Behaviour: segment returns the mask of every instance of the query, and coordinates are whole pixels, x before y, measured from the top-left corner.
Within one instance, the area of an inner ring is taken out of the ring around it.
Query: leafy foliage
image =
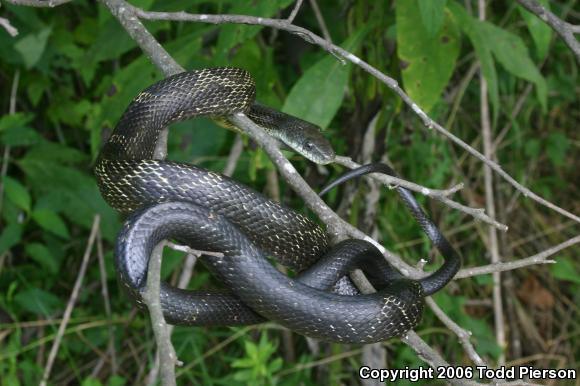
[[[0,381],[7,385],[38,384],[74,281],[95,215],[100,215],[105,279],[94,256],[56,360],[51,384],[111,385],[142,384],[153,363],[151,333],[146,315],[132,312],[133,307],[116,283],[112,257],[114,241],[122,220],[102,199],[91,171],[101,145],[132,98],[145,87],[162,77],[105,7],[87,0],[77,0],[52,10],[2,4],[0,12],[20,33],[13,38],[0,26],[0,172]],[[545,24],[512,2],[493,2],[485,22],[477,19],[472,2],[433,0],[336,2],[318,0],[333,41],[399,81],[412,98],[433,117],[474,147],[481,147],[479,85],[471,66],[478,66],[488,85],[498,162],[518,180],[558,204],[578,214],[578,139],[578,74],[573,55]],[[344,65],[332,56],[294,36],[257,26],[190,23],[146,22],[146,26],[178,62],[186,68],[231,65],[247,68],[256,78],[258,100],[322,126],[338,153],[359,157],[365,130],[374,126],[374,161],[386,155],[404,177],[430,187],[445,187],[462,180],[468,187],[455,198],[471,206],[484,207],[483,166],[425,129],[393,93],[355,65]],[[492,362],[503,352],[511,359],[535,355],[547,347],[570,367],[577,363],[578,343],[562,337],[576,336],[579,297],[577,247],[552,256],[559,263],[504,274],[505,308],[513,312],[510,327],[522,335],[523,348],[501,347],[495,342],[493,314],[487,304],[493,287],[488,275],[455,282],[435,299],[451,318],[472,332],[475,349]],[[176,328],[173,336],[179,357],[187,366],[178,379],[184,384],[355,384],[361,357],[347,347],[321,344],[321,356],[314,355],[303,338],[293,334],[283,340],[280,331],[270,325],[240,329],[212,328]],[[498,219],[510,225],[510,233],[501,236],[502,259],[530,256],[572,236],[575,228],[553,213],[541,209],[515,194],[509,186],[496,181]],[[169,143],[170,158],[220,171],[224,168],[234,136],[206,119],[174,125]],[[435,253],[391,192],[384,190],[377,210],[378,235],[385,245],[412,263]],[[425,206],[462,252],[466,267],[487,264],[487,228],[466,216],[421,198]],[[182,1],[138,0],[131,4],[150,10],[242,14],[270,17],[287,17],[293,2],[289,0],[251,1]],[[260,150],[247,143],[233,178],[266,191],[273,166]],[[429,311],[417,331],[454,364],[470,364],[459,343]],[[424,363],[397,339],[386,343],[389,367],[418,367]],[[531,276],[540,277],[539,286],[558,300],[550,309],[517,294],[518,286]],[[298,157],[288,154],[312,186],[319,186],[340,172],[339,167],[327,167],[328,176]],[[367,195],[364,185],[349,205],[351,222],[364,226]],[[163,278],[175,282],[182,257],[173,251],[165,256]],[[295,22],[315,32],[321,28],[306,1]],[[209,273],[197,266],[190,289],[215,285]],[[281,201],[305,212],[303,203],[281,182]],[[112,314],[107,316],[101,285],[108,285]],[[554,13],[565,16],[568,7],[554,2],[549,4]],[[342,194],[334,192],[328,202],[338,208]],[[440,266],[441,258],[436,258],[426,269]],[[555,367],[548,358],[538,366]]]

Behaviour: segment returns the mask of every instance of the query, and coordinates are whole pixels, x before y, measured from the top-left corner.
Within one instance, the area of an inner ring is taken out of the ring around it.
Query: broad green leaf
[[[346,89],[352,64],[344,65],[333,56],[327,54],[304,72],[303,76],[295,83],[285,101],[282,111],[313,123],[324,129],[329,125],[342,103]],[[361,42],[368,29],[362,28],[350,36],[341,46],[346,50],[351,52],[355,51]]]
[[[31,206],[31,197],[27,189],[18,181],[10,177],[6,176],[4,179],[4,185],[6,197],[17,206],[29,213]]]
[[[547,86],[545,80],[531,59],[528,52],[527,48],[520,37],[487,22],[482,22],[483,30],[489,41],[494,43],[490,47],[497,61],[510,73],[520,78],[533,82],[535,85],[538,98],[543,110],[547,111]]]
[[[0,133],[0,142],[5,145],[12,146],[27,146],[39,143],[43,140],[42,136],[33,129],[29,127],[20,127],[22,128],[13,127],[5,130]]]
[[[403,82],[405,89],[409,95],[423,110],[428,111],[437,103],[453,72],[459,51],[459,33],[456,23],[447,10],[445,11],[443,24],[436,36],[430,37],[422,21],[417,0],[396,1],[397,42],[398,56],[401,62]]]
[[[580,285],[580,273],[576,267],[569,258],[559,258],[556,263],[551,265],[551,272],[557,279],[562,280],[573,282]]]
[[[34,118],[33,114],[22,113],[17,113],[5,115],[0,117],[0,132],[8,129],[17,128],[27,127],[27,124]]]
[[[6,251],[11,248],[15,245],[20,242],[22,233],[22,225],[13,223],[9,224],[0,231],[0,255]]]
[[[543,21],[537,16],[531,13],[521,6],[517,5],[519,11],[527,26],[536,47],[537,53],[537,58],[542,61],[547,55],[552,35],[552,29]],[[538,0],[546,9],[550,10],[549,1],[545,0]]]
[[[66,239],[68,239],[70,236],[66,225],[59,215],[53,211],[48,209],[37,209],[32,212],[32,218],[43,228],[48,231]]]
[[[44,245],[39,243],[30,243],[25,246],[25,250],[27,255],[29,256],[35,261],[44,269],[48,272],[53,274],[58,272],[59,265],[57,260],[52,254],[48,248]]]
[[[64,306],[61,300],[53,294],[38,288],[30,288],[17,293],[14,297],[14,301],[22,308],[33,313],[43,315],[51,315]]]
[[[38,32],[29,34],[15,43],[14,47],[19,52],[23,59],[26,68],[30,69],[38,62],[44,52],[48,38],[51,32],[51,28],[46,27]]]
[[[483,75],[487,82],[489,98],[493,109],[493,121],[496,122],[500,109],[498,82],[497,74],[491,49],[492,41],[486,36],[482,22],[474,18],[466,12],[463,7],[454,2],[450,2],[449,7],[462,31],[467,35],[473,46],[481,67]]]
[[[425,28],[427,32],[429,37],[435,37],[439,32],[443,24],[445,11],[445,6],[448,0],[418,0],[418,4],[422,20],[422,23]]]
[[[43,162],[56,162],[64,164],[76,164],[88,161],[88,156],[82,152],[74,148],[70,147],[54,142],[45,141],[36,145],[36,146],[30,148],[26,155],[26,160],[35,160]]]
[[[48,154],[43,158],[42,153],[37,151],[34,157],[29,152],[25,157],[17,162],[18,166],[24,171],[33,191],[37,193],[37,197],[42,197],[43,203],[38,202],[37,208],[49,208],[62,214],[70,221],[89,230],[95,213],[100,213],[103,233],[108,240],[114,240],[118,224],[117,214],[105,203],[98,190],[94,177],[82,172],[76,168],[71,168],[50,160]]]

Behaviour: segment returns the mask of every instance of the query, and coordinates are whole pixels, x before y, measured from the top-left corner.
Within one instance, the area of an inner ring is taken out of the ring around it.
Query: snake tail
[[[414,217],[419,223],[422,229],[444,258],[444,263],[438,270],[426,277],[419,280],[426,295],[430,295],[442,289],[455,275],[461,267],[461,257],[444,236],[435,223],[431,220],[418,203],[410,190],[397,185],[396,189],[403,201]],[[394,177],[398,177],[397,173],[387,165],[383,163],[370,163],[351,170],[345,173],[324,187],[319,194],[321,197],[331,189],[349,180],[373,173],[385,174]]]

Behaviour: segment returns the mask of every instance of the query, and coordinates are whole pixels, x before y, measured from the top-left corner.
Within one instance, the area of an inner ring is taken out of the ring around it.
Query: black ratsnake
[[[375,246],[364,240],[346,240],[331,247],[324,231],[307,218],[222,175],[190,165],[154,159],[154,152],[160,132],[173,122],[203,115],[222,119],[241,111],[265,128],[280,121],[286,129],[297,127],[298,134],[284,134],[278,139],[315,162],[328,163],[335,157],[332,149],[312,124],[254,104],[255,88],[252,78],[245,70],[234,68],[212,68],[176,74],[150,86],[133,100],[100,153],[95,170],[100,189],[107,202],[123,214],[131,214],[119,235],[115,252],[117,270],[121,280],[139,304],[144,287],[149,257],[154,246],[163,239],[172,238],[195,249],[222,252],[224,257],[202,257],[201,261],[233,292],[186,291],[163,284],[160,298],[165,317],[169,323],[187,325],[237,325],[255,323],[267,318],[307,336],[337,342],[365,343],[381,341],[402,334],[419,323],[424,305],[423,297],[442,287],[454,276],[460,265],[459,257],[421,210],[409,192],[400,187],[398,191],[417,219],[436,235],[428,233],[447,260],[444,266],[430,276],[418,281],[407,279],[389,266]],[[362,268],[379,292],[373,294],[349,296],[333,292],[338,281],[355,268]],[[283,275],[266,259],[273,255],[279,262],[301,273],[294,279]]]

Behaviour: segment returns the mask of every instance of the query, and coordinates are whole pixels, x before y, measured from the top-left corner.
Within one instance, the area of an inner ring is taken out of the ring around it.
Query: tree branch
[[[532,265],[541,264],[552,264],[557,262],[553,260],[545,260],[550,256],[564,249],[574,245],[580,243],[580,236],[577,236],[562,243],[529,257],[509,262],[501,262],[478,267],[468,268],[461,269],[456,275],[454,279],[459,279],[496,272],[512,270]]]
[[[580,63],[580,43],[574,35],[580,33],[580,25],[573,25],[564,21],[545,8],[542,4],[535,0],[516,0],[520,4],[530,12],[534,14],[553,29],[564,41],[574,54],[579,65]]]
[[[55,7],[73,1],[71,0],[5,0],[9,3],[17,5],[36,7]]]
[[[437,304],[432,297],[425,297],[426,303],[445,326],[455,333],[464,349],[464,350],[476,366],[488,366],[487,364],[476,351],[472,343],[470,342],[471,332],[464,329],[452,320]]]
[[[164,386],[172,386],[176,385],[175,374],[175,365],[181,365],[178,359],[174,348],[171,342],[171,335],[167,324],[163,316],[160,300],[160,276],[162,255],[165,242],[160,242],[154,249],[150,258],[147,275],[146,288],[142,296],[148,308],[154,333],[156,339],[160,365],[161,381]]]

